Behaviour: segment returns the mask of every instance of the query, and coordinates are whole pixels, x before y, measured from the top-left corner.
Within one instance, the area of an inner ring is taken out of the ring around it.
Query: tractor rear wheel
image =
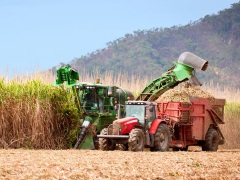
[[[167,151],[169,150],[170,142],[170,133],[168,125],[164,124],[160,124],[154,136],[154,147],[150,148],[152,152],[153,151]]]
[[[205,142],[204,140],[202,149],[205,151],[217,151],[218,149],[219,141],[220,137],[219,139],[219,134],[216,129],[212,128],[209,128],[205,138]]]
[[[100,150],[106,151],[113,150],[115,149],[116,145],[112,140],[113,139],[103,138],[99,138],[99,146]],[[108,133],[108,129],[106,128],[104,128],[101,132],[102,135],[107,135]]]
[[[144,138],[145,140],[145,138],[143,130],[136,128],[134,130],[133,128],[129,135],[130,136],[128,142],[128,146],[130,151],[143,151],[145,144]]]

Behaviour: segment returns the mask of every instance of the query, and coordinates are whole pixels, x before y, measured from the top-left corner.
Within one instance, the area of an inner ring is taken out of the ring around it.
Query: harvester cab
[[[79,75],[77,71],[73,69],[70,65],[66,65],[57,70],[57,81],[53,84],[57,86],[61,85],[66,84],[66,86],[71,88],[75,98],[75,104],[78,109],[79,113],[83,116],[83,120],[81,130],[75,143],[74,148],[89,149],[96,149],[98,146],[96,135],[99,134],[102,129],[110,124],[115,120],[117,115],[121,118],[125,116],[124,105],[127,99],[133,100],[134,98],[132,93],[128,91],[115,86],[109,86],[101,84],[99,78],[95,83],[83,82],[78,82],[79,78]],[[117,105],[118,109],[115,108]]]

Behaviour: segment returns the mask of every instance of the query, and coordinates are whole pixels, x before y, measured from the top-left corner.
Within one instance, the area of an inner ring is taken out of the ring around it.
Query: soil
[[[22,149],[12,150],[14,149],[6,150],[1,149],[0,152],[0,179],[83,179],[240,179],[240,150],[220,150],[217,152],[197,152],[193,151],[161,152],[149,152],[147,149],[143,152],[115,151],[85,150],[26,150]]]

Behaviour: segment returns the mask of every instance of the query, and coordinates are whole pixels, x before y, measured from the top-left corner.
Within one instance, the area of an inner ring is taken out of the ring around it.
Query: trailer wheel
[[[111,139],[105,138],[99,138],[99,146],[100,150],[106,151],[113,150],[115,149],[116,145]],[[101,132],[102,135],[107,135],[108,129],[106,128],[104,128]]]
[[[130,136],[128,142],[128,146],[130,151],[143,151],[145,143],[144,142],[144,134],[143,130],[135,128],[134,130],[133,128],[129,135]]]
[[[202,149],[205,151],[216,151],[218,150],[219,140],[219,135],[216,129],[210,128],[207,133],[205,139],[205,141],[204,141]]]
[[[151,151],[167,151],[169,150],[170,142],[170,134],[169,127],[165,124],[160,124],[154,136],[154,147],[150,148]]]

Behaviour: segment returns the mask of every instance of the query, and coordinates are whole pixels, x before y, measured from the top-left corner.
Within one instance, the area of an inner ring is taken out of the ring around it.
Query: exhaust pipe
[[[189,52],[185,52],[181,54],[178,60],[178,62],[185,64],[192,67],[196,70],[200,70],[205,71],[207,69],[208,65],[208,61],[205,60]]]

